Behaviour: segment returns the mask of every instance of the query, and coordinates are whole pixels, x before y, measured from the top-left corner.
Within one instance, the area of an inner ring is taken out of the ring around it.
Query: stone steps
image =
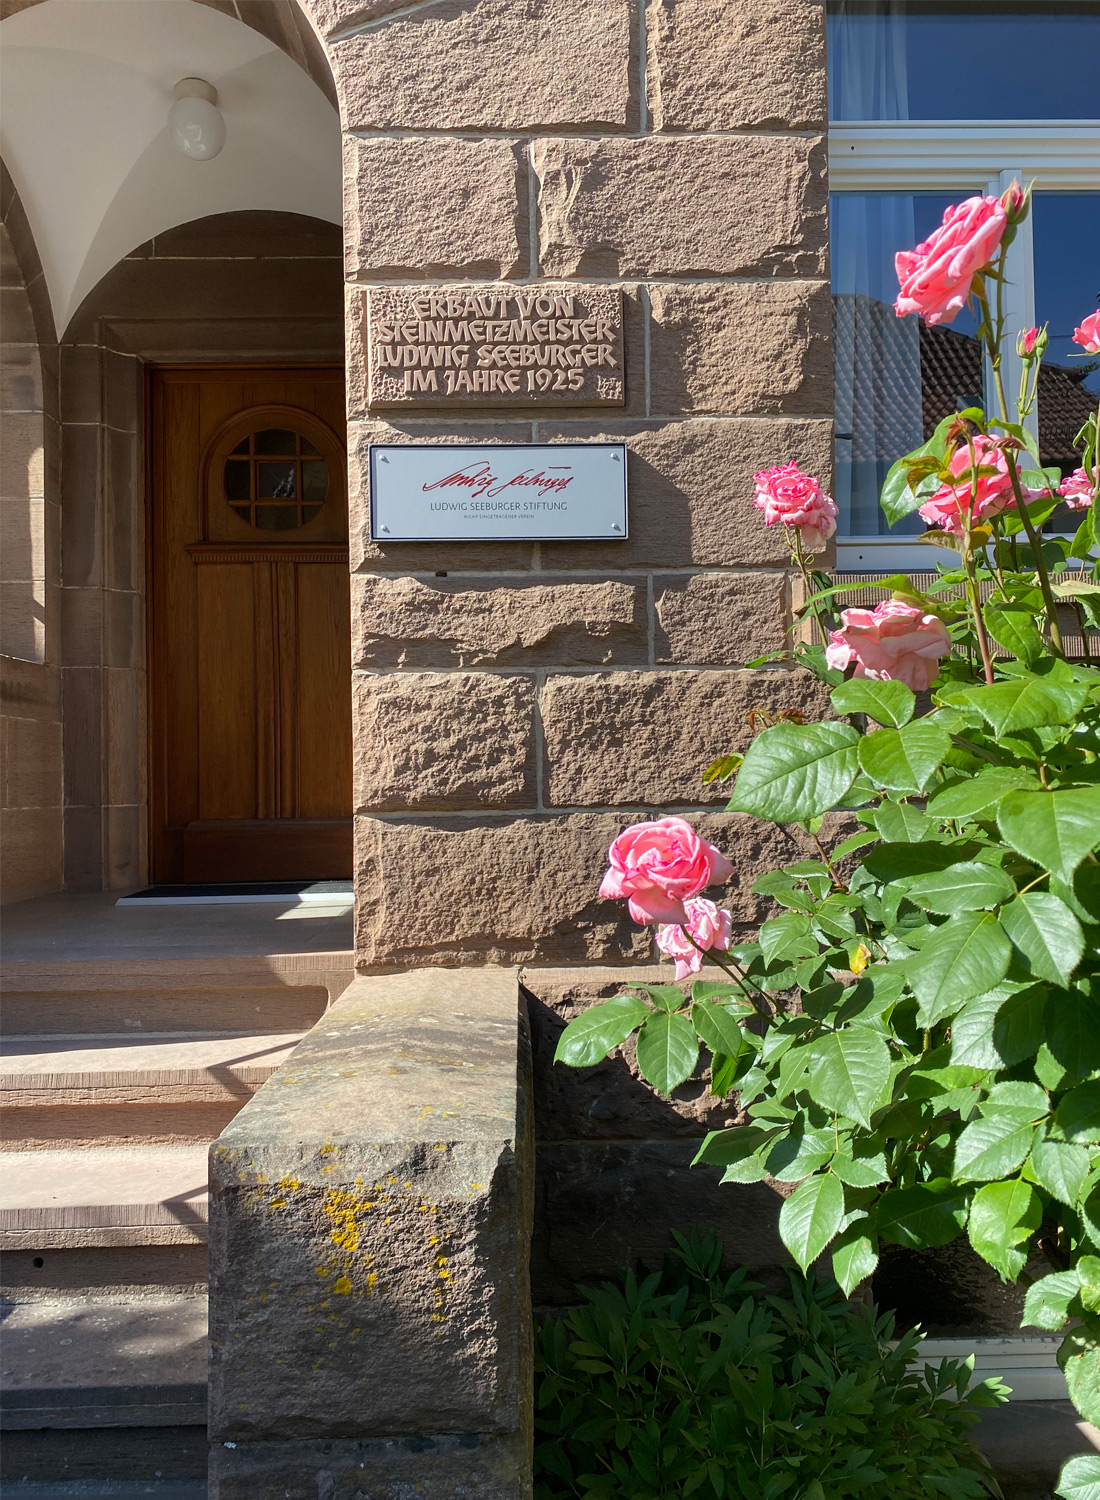
[[[47,1300],[13,1305],[4,1323],[3,1381],[0,1396],[6,1430],[20,1429],[198,1425],[206,1421],[206,1296],[134,1298],[100,1294],[55,1301]]]
[[[4,1427],[0,1495],[53,1500],[159,1495],[162,1500],[200,1500],[205,1491],[207,1157],[210,1143],[283,1061],[351,978],[351,954],[309,953],[215,959],[22,960],[5,965],[0,1075],[0,1247],[3,1251],[4,1335],[0,1404]]]
[[[172,1032],[93,1036],[15,1036],[0,1043],[0,1106],[4,1111],[4,1150],[52,1149],[67,1141],[91,1145],[169,1144],[214,1139],[254,1091],[289,1055],[303,1033],[209,1033],[194,1035]]]
[[[208,1140],[187,1145],[84,1148],[74,1144],[69,1149],[6,1153],[0,1192],[0,1243],[14,1249],[53,1249],[163,1245],[202,1241],[206,1239],[207,1164]]]

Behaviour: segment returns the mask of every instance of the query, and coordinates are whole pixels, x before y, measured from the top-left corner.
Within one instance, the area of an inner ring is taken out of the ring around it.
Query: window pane
[[[224,479],[226,495],[231,499],[248,499],[250,495],[251,465],[248,461],[234,461],[232,459],[226,462],[224,473]]]
[[[293,498],[295,494],[295,465],[275,462],[263,462],[258,464],[259,496],[263,498]]]
[[[1092,67],[1083,61],[1100,53],[1100,5],[1087,0],[1043,0],[1039,3],[943,3],[939,0],[832,0],[829,19],[830,117],[835,120],[1030,119],[1094,119],[1100,112]],[[1026,79],[1017,87],[1008,87],[1005,80],[1021,74],[1021,61],[1026,62]]]
[[[323,501],[326,496],[328,483],[327,466],[323,461],[305,461],[302,465],[302,473],[303,495],[306,500],[317,501]]]
[[[836,494],[839,536],[916,535],[926,526],[916,514],[889,529],[878,500],[889,467],[902,454],[920,446],[944,415],[982,400],[982,357],[976,337],[976,320],[967,308],[950,324],[930,329],[915,317],[897,318],[892,307],[898,291],[893,256],[926,238],[942,220],[945,209],[965,194],[832,194],[832,285],[835,313]]]
[[[263,454],[294,455],[296,451],[296,436],[294,432],[280,429],[267,429],[256,432],[254,438],[254,452]]]

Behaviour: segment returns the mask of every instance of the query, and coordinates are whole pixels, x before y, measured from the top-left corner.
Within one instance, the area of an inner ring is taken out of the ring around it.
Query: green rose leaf
[[[946,758],[951,748],[951,739],[944,730],[926,720],[919,720],[900,729],[885,728],[863,737],[859,744],[859,765],[876,786],[903,792],[922,792],[932,776]]]
[[[801,1269],[805,1273],[839,1231],[844,1213],[844,1189],[839,1179],[830,1173],[813,1176],[804,1181],[784,1203],[779,1216],[780,1237]]]
[[[1032,615],[1026,610],[1009,606],[999,606],[987,605],[983,613],[985,624],[988,632],[996,642],[1029,667],[1034,665],[1044,653],[1045,648],[1043,640],[1036,627]]]
[[[637,1045],[637,1063],[643,1078],[661,1093],[668,1095],[691,1075],[697,1065],[699,1044],[693,1025],[686,1015],[659,1012],[650,1014],[639,1033]]]
[[[780,960],[789,960],[816,956],[819,950],[818,942],[812,935],[809,917],[796,913],[787,913],[762,924],[759,933],[759,942],[766,962],[769,966]]]
[[[901,880],[899,884],[907,899],[923,909],[945,915],[988,908],[1011,899],[1015,894],[1015,886],[1006,873],[996,866],[964,861],[947,869]]]
[[[1065,1375],[1070,1397],[1079,1414],[1093,1424],[1100,1422],[1100,1347],[1095,1336],[1086,1327],[1071,1330],[1058,1351],[1058,1361]]]
[[[1054,1198],[1072,1208],[1078,1200],[1089,1174],[1089,1156],[1083,1146],[1046,1139],[1035,1141],[1031,1151],[1030,1164],[1037,1180]]]
[[[846,1296],[850,1296],[855,1287],[872,1275],[877,1267],[879,1258],[875,1242],[861,1231],[868,1221],[862,1219],[850,1228],[838,1239],[832,1254],[833,1274]]]
[[[904,683],[886,680],[880,681],[864,678],[853,678],[834,689],[830,696],[834,707],[840,715],[863,713],[883,725],[898,728],[908,723],[915,711],[916,697],[912,690]]]
[[[658,1010],[669,1012],[677,1011],[684,1004],[685,994],[676,985],[642,985],[635,986],[642,990],[650,999]]]
[[[835,1154],[832,1160],[831,1169],[846,1185],[856,1188],[865,1188],[877,1186],[890,1180],[884,1154],[882,1150],[868,1154],[854,1153],[850,1147]]]
[[[1066,1500],[1100,1500],[1100,1454],[1076,1455],[1067,1461],[1062,1468],[1056,1487],[1056,1494]]]
[[[1034,1125],[1021,1120],[1016,1112],[1009,1111],[975,1119],[966,1126],[955,1144],[954,1170],[957,1180],[989,1182],[1005,1176],[1020,1167],[1028,1155],[1034,1135]]]
[[[1049,1331],[1056,1331],[1063,1327],[1069,1316],[1070,1305],[1078,1295],[1079,1285],[1077,1272],[1073,1270],[1045,1276],[1028,1288],[1025,1298],[1022,1321],[1023,1326],[1030,1325]]]
[[[1091,1080],[1077,1086],[1062,1097],[1055,1112],[1055,1123],[1059,1130],[1071,1143],[1100,1143],[1100,1080]]]
[[[1039,1226],[1042,1216],[1041,1200],[1030,1184],[1017,1180],[988,1183],[977,1191],[971,1205],[968,1230],[971,1246],[1007,1280],[1015,1280],[1026,1263],[1026,1242]]]
[[[559,1040],[553,1061],[576,1067],[592,1066],[602,1060],[608,1053],[627,1039],[651,1014],[649,1007],[640,998],[630,995],[622,995],[589,1008],[567,1025]]]
[[[940,1177],[922,1184],[900,1189],[888,1189],[877,1205],[876,1220],[881,1238],[909,1249],[929,1249],[946,1245],[956,1238],[966,1224],[968,1196],[967,1191],[947,1178]]]
[[[1021,987],[1005,983],[970,1000],[951,1022],[951,1063],[957,1066],[990,1069],[1008,1065],[1000,1047],[1015,1039],[1011,1027],[1006,1027],[1003,1015],[1010,1002],[1015,1000]],[[1044,1011],[1040,1005],[1037,1014],[1041,1026]],[[1035,1046],[1042,1039],[1040,1030]]]
[[[859,733],[847,723],[826,722],[807,726],[781,723],[764,730],[750,745],[738,775],[728,810],[746,812],[771,822],[805,821],[829,810],[848,790],[857,775]]]
[[[1022,855],[1071,885],[1074,873],[1085,857],[1100,846],[1100,785],[1051,791],[1014,791],[1006,794],[999,807],[997,817],[1000,832],[1007,842]]]
[[[967,912],[952,917],[936,930],[934,937],[915,955],[905,961],[905,972],[919,1003],[918,1022],[923,1027],[930,1027],[960,1010],[966,1001],[991,989],[1005,977],[1011,957],[1011,945],[1000,929],[993,914],[984,912]]]
[[[1056,896],[1045,892],[1034,890],[1024,892],[1001,909],[1001,923],[1009,938],[1026,960],[1033,975],[1060,984],[1067,983],[1084,952],[1084,935],[1077,918],[1067,905]]]
[[[1055,681],[1051,678],[1026,674],[1009,681],[969,688],[966,695],[967,704],[977,708],[998,737],[1021,729],[1050,727],[1054,725],[1071,724],[1084,703],[1088,691],[1085,687],[1072,682]]]
[[[1081,1255],[1075,1268],[1079,1280],[1081,1301],[1086,1312],[1095,1313],[1100,1310],[1100,1258],[1092,1255]]]
[[[1053,1058],[1071,1074],[1079,1078],[1100,1067],[1100,1002],[1075,987],[1050,992],[1046,1002],[1044,1021],[1046,1044]]]
[[[810,1090],[815,1102],[825,1108],[870,1128],[870,1116],[888,1083],[890,1074],[890,1055],[886,1044],[879,1033],[866,1026],[852,1026],[823,1036],[813,1043],[811,1050]]]
[[[691,1021],[699,1037],[712,1053],[737,1058],[744,1046],[744,1035],[735,1014],[721,1004],[706,1001],[702,1002],[695,1001],[691,1009]]]
[[[753,1156],[770,1142],[777,1132],[776,1128],[768,1129],[753,1125],[732,1127],[708,1133],[693,1160],[692,1166],[704,1162],[713,1165],[728,1167],[744,1161]]]
[[[933,792],[929,800],[929,809],[936,817],[962,819],[973,817],[997,805],[1008,792],[1035,784],[1035,778],[1026,772],[1010,768],[990,768],[962,781],[944,787]]]
[[[726,1000],[735,1001],[747,1009],[751,1009],[751,1004],[743,999],[743,992],[730,981],[707,981],[697,980],[692,984],[691,997],[694,1002],[713,1000]]]
[[[836,1132],[832,1130],[807,1131],[797,1128],[776,1141],[769,1152],[766,1163],[768,1175],[782,1182],[800,1182],[830,1162],[836,1150]]]

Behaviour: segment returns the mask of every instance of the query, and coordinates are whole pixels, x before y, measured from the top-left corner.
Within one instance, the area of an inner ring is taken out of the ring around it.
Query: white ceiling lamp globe
[[[203,79],[186,78],[175,84],[175,102],[169,112],[167,125],[171,139],[179,151],[192,160],[206,161],[215,158],[224,147],[226,139],[226,127],[224,119],[217,107],[217,90]]]

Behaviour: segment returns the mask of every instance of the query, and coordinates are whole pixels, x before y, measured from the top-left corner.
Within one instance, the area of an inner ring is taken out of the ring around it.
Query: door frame
[[[343,359],[295,358],[288,356],[277,358],[257,353],[253,358],[244,353],[236,357],[202,359],[144,358],[142,383],[144,448],[143,500],[145,596],[144,603],[144,652],[146,683],[142,754],[146,777],[146,844],[145,877],[150,884],[164,878],[164,872],[157,869],[162,832],[166,825],[167,786],[165,757],[157,765],[158,728],[168,688],[163,662],[159,659],[154,620],[155,594],[153,494],[157,444],[153,426],[152,393],[155,379],[160,372],[202,375],[216,374],[229,379],[250,374],[273,374],[281,370],[339,374],[346,382],[346,366]]]

